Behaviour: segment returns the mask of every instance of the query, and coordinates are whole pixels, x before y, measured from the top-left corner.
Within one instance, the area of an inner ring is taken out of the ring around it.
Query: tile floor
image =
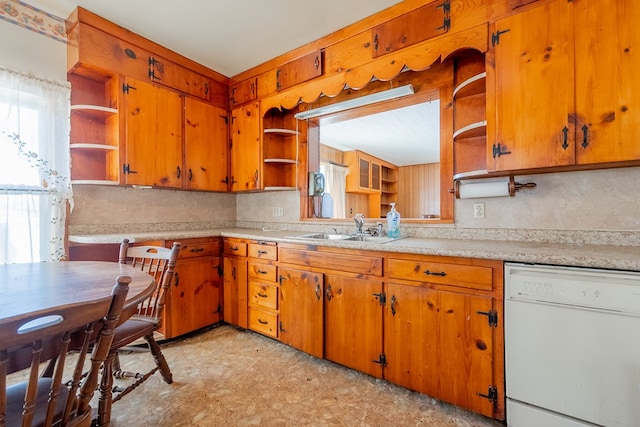
[[[330,362],[313,357],[255,333],[239,330],[229,326],[220,326],[187,338],[163,344],[163,351],[173,371],[174,384],[166,385],[157,372],[139,388],[113,405],[112,426],[117,427],[145,425],[162,426],[412,426],[495,427],[504,425],[495,421],[437,401],[429,397],[365,375]],[[137,352],[121,356],[122,368],[133,370],[141,363],[153,363],[149,354]]]

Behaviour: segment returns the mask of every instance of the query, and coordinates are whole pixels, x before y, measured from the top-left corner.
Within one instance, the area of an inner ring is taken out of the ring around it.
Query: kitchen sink
[[[398,239],[380,236],[374,236],[367,234],[351,234],[329,233],[313,233],[299,236],[290,236],[299,239],[343,241],[350,241],[367,243],[385,243]]]
[[[350,240],[352,236],[351,234],[347,234],[325,233],[311,233],[313,234],[308,234],[300,236],[296,236],[294,237],[304,239],[325,240]]]

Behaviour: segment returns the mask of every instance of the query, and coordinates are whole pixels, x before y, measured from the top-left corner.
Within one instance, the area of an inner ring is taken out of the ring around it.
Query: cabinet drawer
[[[249,261],[248,264],[248,273],[249,277],[259,279],[264,281],[277,282],[277,267],[274,265],[270,265],[257,262]]]
[[[224,242],[224,254],[226,255],[247,256],[247,244],[239,242],[226,240]]]
[[[324,252],[286,248],[281,248],[280,255],[281,262],[301,265],[313,267],[330,268],[336,270],[364,274],[382,276],[382,258],[374,256],[364,256],[340,253]]]
[[[259,258],[269,260],[277,260],[277,246],[274,244],[260,244],[250,243],[248,246],[248,257]]]
[[[220,245],[219,241],[214,241],[210,242],[191,243],[189,242],[181,243],[180,253],[179,257],[180,259],[214,255],[215,256],[219,255],[220,251]]]
[[[493,267],[464,265],[414,260],[389,259],[387,275],[390,277],[395,278],[449,285],[487,290],[491,290],[493,282]]]
[[[278,319],[278,315],[255,307],[250,307],[249,312],[249,329],[276,338],[278,337],[278,331],[277,327]]]
[[[278,306],[278,285],[254,281],[249,281],[249,302],[252,304],[268,308],[268,309],[277,310]]]

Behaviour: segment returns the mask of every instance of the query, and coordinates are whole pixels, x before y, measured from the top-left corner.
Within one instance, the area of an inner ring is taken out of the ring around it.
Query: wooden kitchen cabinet
[[[381,188],[381,161],[367,154],[357,150],[344,152],[344,160],[349,169],[346,179],[346,192],[362,193],[366,194],[380,192]]]
[[[220,255],[220,240],[216,238],[191,238],[180,240],[181,248],[174,274],[174,282],[167,296],[163,324],[160,332],[167,338],[173,338],[218,322],[222,320],[222,259]],[[173,243],[166,241],[166,246]]]
[[[126,134],[124,169],[125,184],[132,185],[147,185],[159,187],[182,188],[183,171],[182,116],[182,99],[178,93],[154,85],[130,78],[125,78],[124,93],[124,114],[122,118]]]
[[[293,190],[297,188],[298,148],[298,131],[295,117],[293,112],[286,110],[280,110],[273,108],[263,114],[262,119],[262,162],[263,178],[262,189],[267,190]]]
[[[224,248],[223,291],[223,313],[224,321],[230,324],[246,329],[248,326],[248,309],[247,252],[247,243],[241,240],[225,238],[223,242]]]
[[[185,188],[195,190],[220,191],[227,191],[229,181],[228,176],[228,116],[226,110],[185,96],[184,103],[184,148]]]
[[[257,190],[261,189],[261,178],[262,164],[260,145],[260,106],[259,102],[254,102],[232,110],[231,117],[231,141],[230,156],[231,192]]]
[[[257,241],[249,243],[247,248],[248,260],[248,328],[276,339],[279,337],[279,296],[280,290],[278,272],[278,268],[275,263],[277,259],[277,246],[274,242]]]
[[[489,92],[488,102],[495,101],[495,129],[490,120],[488,132],[491,143],[488,154],[490,170],[505,171],[579,165],[592,165],[639,160],[640,147],[634,142],[640,132],[629,112],[640,103],[640,93],[634,71],[639,58],[632,46],[640,44],[640,35],[632,29],[640,16],[640,6],[635,2],[603,1],[599,2],[555,0],[497,21],[491,28],[493,45],[488,63],[487,75]]]
[[[387,301],[384,318],[384,352],[386,360],[385,378],[395,383],[481,414],[498,419],[504,419],[504,376],[502,308],[502,261],[408,255],[387,257],[385,291]],[[411,352],[407,351],[406,343],[411,343]]]
[[[332,273],[324,275],[325,289],[324,317],[325,355],[326,359],[357,370],[378,378],[382,377],[383,369],[382,350],[383,336],[382,320],[385,298],[383,294],[381,280],[356,278]]]
[[[280,267],[279,277],[280,289],[280,314],[279,329],[280,341],[286,344],[319,358],[323,358],[324,354],[323,335],[324,330],[323,321],[324,293],[323,274],[304,270],[300,270],[287,267]]]

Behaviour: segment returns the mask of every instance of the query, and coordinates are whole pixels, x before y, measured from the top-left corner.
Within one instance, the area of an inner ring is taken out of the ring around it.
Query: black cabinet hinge
[[[487,394],[483,394],[479,392],[475,392],[478,396],[483,397],[487,399],[491,402],[495,404],[498,400],[498,391],[496,386],[489,385]]]
[[[128,164],[123,164],[123,173],[126,174],[133,174],[137,173],[137,171],[131,170],[130,165]]]
[[[500,143],[496,144],[493,144],[492,148],[493,158],[499,157],[503,155],[507,155],[512,153],[509,151],[503,146],[502,147]]]
[[[128,94],[130,90],[137,90],[136,88],[128,84],[124,83],[123,82],[122,89],[122,90],[124,94]]]
[[[498,325],[498,315],[497,311],[493,310],[491,310],[487,312],[477,311],[476,314],[487,316],[488,320],[488,323],[490,327],[497,327]]]
[[[491,42],[492,46],[495,46],[497,44],[499,44],[500,39],[500,35],[506,33],[510,31],[510,29],[505,29],[507,30],[499,30],[494,33],[491,34]]]
[[[451,8],[450,5],[450,0],[446,0],[441,4],[435,7],[439,8],[442,7],[444,17],[443,18],[443,25],[440,27],[436,28],[436,30],[442,30],[446,33],[450,28],[451,24],[450,13]]]
[[[380,305],[384,307],[386,304],[386,293],[382,292],[380,293],[373,293],[373,296],[377,298],[379,302]]]
[[[378,360],[374,360],[371,362],[381,365],[382,367],[386,367],[387,363],[386,355],[382,353],[381,353]]]

